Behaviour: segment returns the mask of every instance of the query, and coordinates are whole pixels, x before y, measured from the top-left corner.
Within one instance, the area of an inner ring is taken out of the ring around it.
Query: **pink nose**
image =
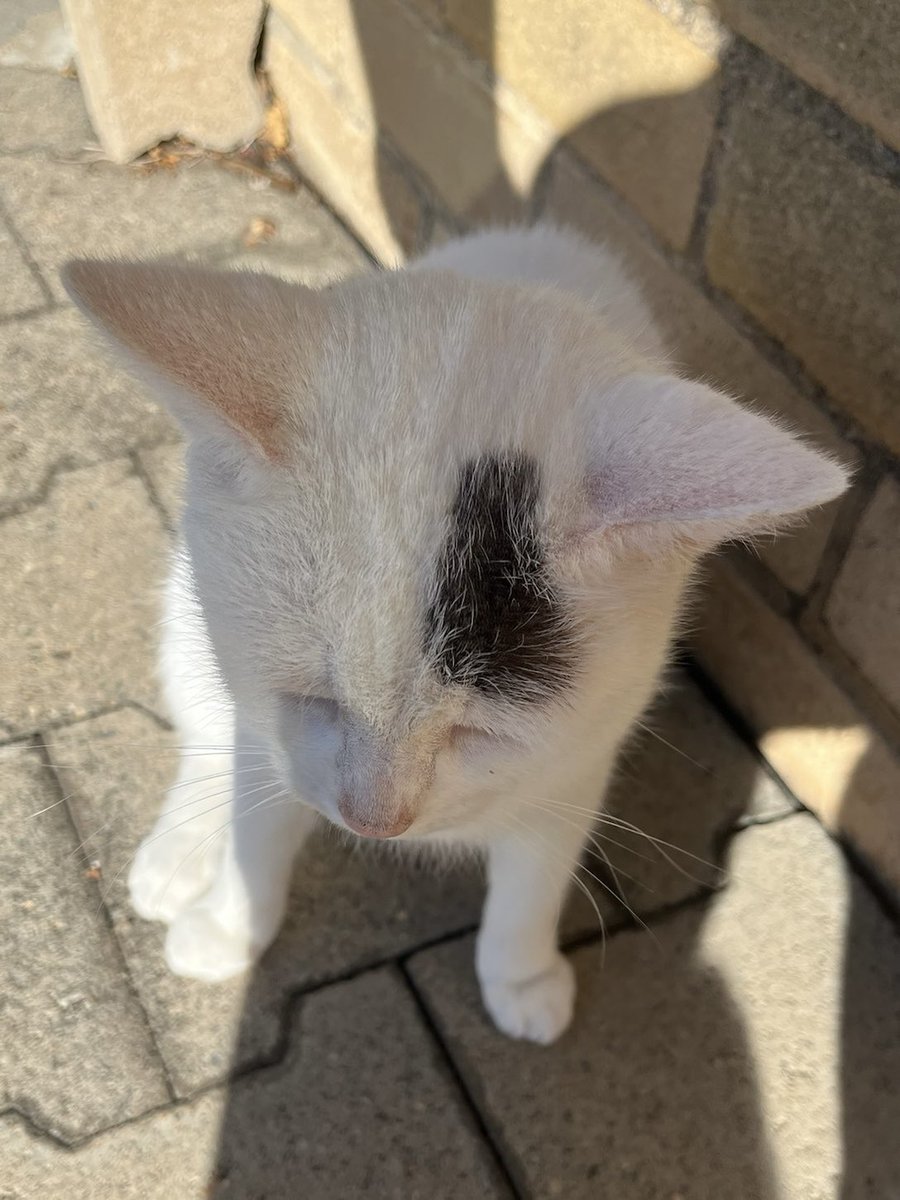
[[[347,827],[359,835],[370,838],[385,839],[398,836],[406,831],[412,823],[413,815],[402,812],[386,814],[382,817],[358,815],[357,807],[349,796],[341,796],[338,802],[338,809]]]

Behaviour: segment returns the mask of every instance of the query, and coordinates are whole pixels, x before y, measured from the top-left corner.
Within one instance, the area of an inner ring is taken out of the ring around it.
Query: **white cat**
[[[726,538],[764,530],[843,491],[843,468],[711,388],[673,375],[640,295],[612,254],[553,227],[483,233],[449,243],[402,271],[368,274],[317,292],[264,276],[155,263],[73,262],[64,273],[71,295],[157,389],[190,434],[183,544],[169,585],[162,662],[167,698],[187,750],[155,831],[135,857],[129,888],[138,913],[167,922],[166,960],[180,974],[216,981],[247,968],[273,940],[282,919],[292,864],[318,813],[364,837],[472,844],[487,850],[490,881],[475,964],[485,1003],[496,1024],[510,1035],[547,1043],[566,1029],[575,999],[572,969],[557,948],[556,923],[564,893],[622,739],[654,694],[689,578],[702,555]],[[211,839],[224,810],[209,803],[211,774],[232,772],[230,837]]]

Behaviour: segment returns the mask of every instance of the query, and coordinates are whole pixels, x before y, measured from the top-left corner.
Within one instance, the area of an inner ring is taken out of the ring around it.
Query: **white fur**
[[[443,246],[406,271],[354,280],[320,293],[272,291],[258,278],[224,284],[167,266],[81,265],[69,284],[86,309],[142,364],[162,373],[162,390],[192,432],[183,546],[169,587],[162,661],[168,700],[188,750],[159,822],[136,859],[129,883],[137,911],[169,922],[166,958],[178,973],[219,980],[250,965],[276,934],[293,863],[315,810],[337,824],[399,834],[398,840],[483,846],[489,858],[489,889],[475,962],[486,1006],[498,1026],[510,1035],[550,1043],[568,1025],[574,1000],[574,975],[556,945],[557,914],[620,744],[655,691],[689,578],[701,554],[728,536],[771,528],[788,515],[839,494],[845,483],[841,468],[714,390],[675,378],[638,291],[613,255],[554,228],[481,233]],[[460,461],[504,449],[522,450],[539,461],[542,486],[541,519],[553,581],[577,615],[580,672],[564,702],[518,708],[440,684],[421,656],[423,587],[444,537]],[[210,838],[226,809],[209,810],[210,772],[234,768],[228,840]],[[263,376],[267,408],[242,419],[238,392]],[[263,350],[285,345],[266,379]],[[570,804],[564,820],[544,799]],[[211,746],[210,756],[191,757],[190,746]],[[196,316],[198,289],[210,297]]]

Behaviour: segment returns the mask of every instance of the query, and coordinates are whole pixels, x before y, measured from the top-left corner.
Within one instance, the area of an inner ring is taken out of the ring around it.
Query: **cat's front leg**
[[[508,829],[491,840],[488,847],[488,893],[477,942],[476,967],[485,1006],[499,1029],[510,1036],[548,1045],[559,1037],[571,1021],[576,990],[573,968],[557,946],[557,925],[564,898],[593,819],[588,806],[599,803],[596,786],[589,799],[577,796],[586,811],[561,810],[559,815],[525,804],[503,822]]]
[[[231,814],[224,847],[213,882],[206,892],[181,912],[169,927],[165,945],[166,961],[174,973],[214,983],[231,977],[250,967],[274,939],[285,913],[294,860],[315,823],[315,812],[287,791],[274,772],[258,768],[235,771]],[[260,763],[265,750],[238,729],[236,762]]]

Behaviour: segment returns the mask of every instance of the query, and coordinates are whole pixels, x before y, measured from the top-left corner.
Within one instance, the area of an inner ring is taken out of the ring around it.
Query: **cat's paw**
[[[252,966],[265,947],[257,948],[247,921],[224,923],[201,902],[184,910],[170,926],[165,942],[165,959],[171,971],[177,975],[207,982],[220,982],[238,975]]]
[[[257,961],[275,937],[283,916],[283,907],[258,905],[252,910],[230,911],[230,906],[215,904],[215,889],[181,913],[169,928],[165,942],[165,959],[174,974],[207,982],[220,982],[242,973]]]
[[[220,846],[203,845],[204,832],[185,829],[158,834],[156,830],[142,843],[136,854],[128,876],[128,887],[132,907],[144,919],[170,923],[209,887],[213,880],[221,853]]]
[[[573,1011],[576,988],[574,970],[566,958],[559,953],[550,968],[536,976],[521,982],[514,982],[495,979],[483,979],[481,984],[484,1003],[496,1026],[510,1037],[527,1040],[546,1045],[556,1040],[569,1025]]]

